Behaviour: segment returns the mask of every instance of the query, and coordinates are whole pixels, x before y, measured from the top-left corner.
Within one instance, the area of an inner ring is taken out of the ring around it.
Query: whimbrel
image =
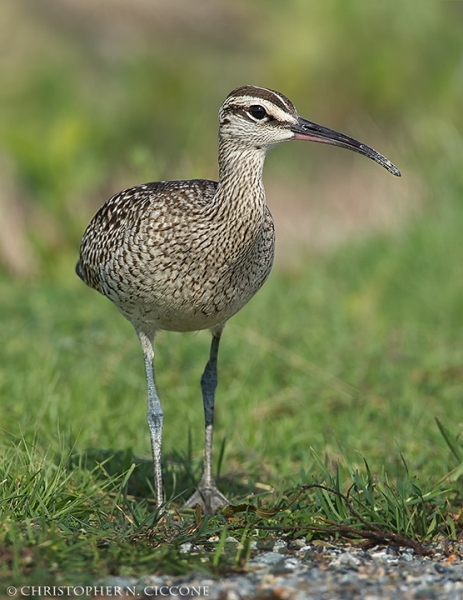
[[[157,507],[163,504],[161,453],[163,414],[156,386],[153,366],[155,334],[160,330],[184,332],[208,329],[213,333],[210,354],[201,381],[205,421],[205,454],[203,474],[196,490],[185,505],[190,508],[199,503],[205,512],[211,514],[229,502],[216,486],[212,471],[212,455],[214,400],[217,383],[217,358],[220,339],[225,323],[249,301],[265,282],[272,268],[275,241],[273,220],[266,203],[262,174],[265,157],[268,150],[279,143],[291,140],[306,140],[339,146],[367,156],[398,177],[401,173],[389,160],[371,148],[350,137],[300,117],[291,101],[279,92],[255,86],[245,86],[232,90],[219,110],[219,181],[202,180],[164,181],[135,186],[116,194],[105,203],[87,227],[81,245],[77,273],[86,284],[108,297],[135,328],[143,351],[146,374],[148,403],[147,417],[151,439]]]

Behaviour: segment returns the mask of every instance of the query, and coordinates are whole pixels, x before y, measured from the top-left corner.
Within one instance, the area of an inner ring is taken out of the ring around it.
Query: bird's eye
[[[249,113],[254,119],[261,120],[267,116],[267,112],[266,111],[262,106],[258,105],[252,105],[249,109]]]

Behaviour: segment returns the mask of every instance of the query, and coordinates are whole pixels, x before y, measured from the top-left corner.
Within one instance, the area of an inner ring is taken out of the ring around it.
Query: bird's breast
[[[184,207],[179,203],[174,206],[164,203],[155,203],[143,212],[138,208],[136,219],[132,219],[130,210],[123,203],[109,214],[108,208],[95,217],[84,237],[78,269],[85,282],[109,298],[126,318],[136,325],[147,323],[154,329],[189,331],[210,328],[225,321],[242,308],[262,286],[272,267],[274,251],[274,229],[272,217],[266,206],[259,213],[246,218],[234,211],[229,215],[216,215],[207,207],[196,208],[191,201]]]
[[[177,331],[193,331],[212,327],[227,320],[244,306],[260,288],[268,276],[273,263],[274,245],[273,223],[267,223],[251,243],[238,245],[238,241],[222,230],[202,234],[199,230],[194,241],[177,236],[162,243],[154,243],[152,236],[147,243],[147,237],[141,233],[130,240],[130,252],[125,251],[123,244],[101,270],[102,292],[112,300],[120,311],[131,321],[152,323],[153,328]]]

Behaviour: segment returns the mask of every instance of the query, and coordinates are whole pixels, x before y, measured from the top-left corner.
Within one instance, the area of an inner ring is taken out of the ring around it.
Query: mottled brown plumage
[[[95,216],[85,234],[81,247],[80,271],[85,282],[112,300],[122,314],[137,327],[149,326],[155,330],[190,331],[210,328],[224,322],[239,310],[254,295],[268,275],[273,261],[274,234],[271,216],[261,196],[255,206],[242,203],[241,210],[229,203],[223,202],[217,192],[217,183],[205,180],[193,180],[146,184],[124,191],[110,199]],[[239,194],[235,201],[240,202]]]
[[[143,349],[148,387],[148,416],[154,463],[157,506],[162,504],[161,446],[163,415],[155,384],[152,364],[154,336],[158,330],[187,331],[210,329],[213,335],[210,357],[201,381],[206,425],[206,444],[204,472],[197,491],[186,504],[193,507],[197,502],[210,514],[228,502],[218,490],[213,479],[211,462],[214,398],[217,381],[217,356],[220,337],[225,322],[245,305],[264,283],[272,267],[275,241],[273,220],[265,201],[262,173],[266,152],[276,144],[293,139],[302,139],[338,145],[368,156],[396,175],[401,174],[388,160],[370,148],[351,138],[305,120],[299,116],[290,100],[278,92],[254,86],[245,86],[231,91],[219,111],[219,182],[204,180],[158,182],[136,186],[113,196],[97,213],[86,230],[81,245],[77,273],[90,286],[109,298],[136,329]]]

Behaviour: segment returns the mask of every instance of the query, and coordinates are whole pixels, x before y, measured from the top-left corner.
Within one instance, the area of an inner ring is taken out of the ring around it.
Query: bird
[[[218,160],[219,174],[218,181],[202,179],[162,181],[136,185],[112,196],[98,211],[84,232],[76,273],[86,284],[108,298],[135,329],[143,352],[147,389],[147,416],[153,460],[156,508],[165,510],[162,471],[162,451],[163,412],[156,385],[153,361],[155,335],[162,330],[181,332],[209,330],[212,335],[209,357],[201,378],[201,385],[205,424],[205,442],[203,472],[196,489],[183,507],[194,508],[198,503],[205,514],[212,514],[231,503],[216,485],[212,467],[213,426],[219,344],[226,322],[248,303],[265,282],[272,268],[275,245],[275,232],[273,218],[267,205],[262,176],[267,151],[280,143],[295,140],[310,141],[334,145],[359,153],[375,161],[395,176],[401,175],[398,168],[377,151],[349,136],[310,121],[300,116],[292,102],[280,92],[255,85],[244,85],[231,91],[219,109]]]

